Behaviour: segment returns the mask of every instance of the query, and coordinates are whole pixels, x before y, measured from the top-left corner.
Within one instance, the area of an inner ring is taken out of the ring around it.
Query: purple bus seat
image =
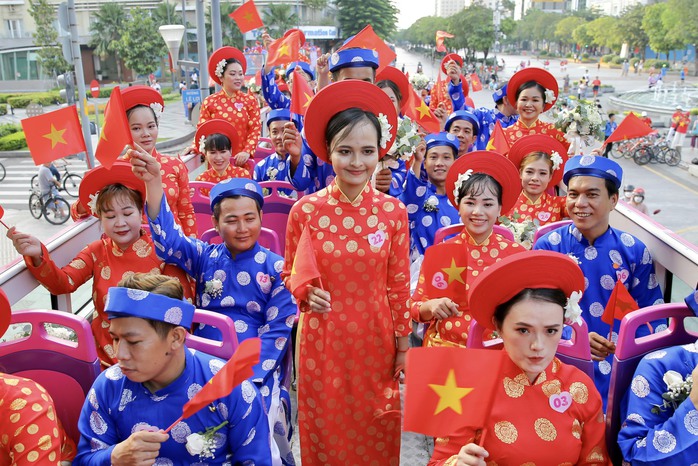
[[[556,355],[562,362],[576,367],[593,379],[594,373],[589,344],[587,324],[583,321],[582,325],[574,324],[569,326],[573,329],[573,339],[560,341]],[[474,320],[472,320],[470,326],[466,346],[467,348],[488,349],[503,349],[503,343],[501,338],[497,338],[488,340],[483,340],[485,329]]]
[[[279,238],[281,248],[279,254],[284,256],[287,222],[290,211],[296,200],[283,195],[278,191],[281,189],[292,191],[297,191],[290,183],[281,181],[267,181],[260,182],[260,186],[269,194],[264,196],[263,217],[262,222],[263,226],[277,233]],[[298,192],[298,197],[302,197],[302,192]]]
[[[542,236],[556,229],[572,223],[572,220],[562,220],[557,222],[553,222],[542,226],[537,229],[534,236],[533,244]]]
[[[191,200],[195,214],[195,219],[199,233],[199,238],[202,239],[202,233],[211,228],[213,228],[212,215],[212,211],[210,205],[210,199],[208,195],[202,195],[201,188],[209,190],[216,184],[210,182],[200,181],[190,181],[189,185],[191,190]]]
[[[262,246],[277,254],[282,255],[279,238],[276,232],[262,226],[258,240],[258,241]],[[213,244],[222,244],[222,239],[217,231],[213,228],[205,231],[201,236],[201,240]]]
[[[617,444],[617,436],[623,421],[620,417],[621,406],[624,395],[630,386],[636,368],[642,358],[649,353],[663,348],[692,343],[698,339],[698,334],[687,330],[684,325],[685,318],[694,316],[693,312],[687,308],[686,304],[682,302],[661,304],[647,307],[627,315],[621,321],[616,349],[613,359],[606,417],[606,441],[609,453],[614,464],[621,464],[622,456]],[[646,323],[660,319],[669,319],[668,329],[642,337],[635,337],[638,328]]]
[[[11,324],[29,324],[31,328],[30,334],[15,340],[0,343],[0,366],[4,372],[31,379],[43,386],[49,393],[54,401],[59,418],[67,433],[77,444],[79,440],[78,421],[85,398],[101,369],[90,324],[85,319],[72,314],[53,310],[19,310],[12,313]],[[56,337],[48,334],[44,324],[55,324],[72,330],[77,338],[75,342]]]
[[[238,341],[234,323],[230,317],[221,313],[200,309],[196,309],[194,315],[193,324],[203,324],[212,326],[218,329],[221,333],[223,337],[222,341],[213,340],[190,334],[187,335],[186,342],[187,347],[226,360],[230,359],[238,346]]]
[[[439,228],[435,234],[434,244],[438,244],[442,242],[447,238],[452,235],[458,234],[463,230],[464,226],[463,224],[455,224],[448,226]],[[508,229],[500,225],[493,225],[493,233],[498,234],[511,241],[514,241],[514,237],[512,232]]]
[[[265,158],[276,152],[275,151],[274,146],[270,138],[264,137],[260,137],[257,147],[253,156],[255,163],[258,163]]]

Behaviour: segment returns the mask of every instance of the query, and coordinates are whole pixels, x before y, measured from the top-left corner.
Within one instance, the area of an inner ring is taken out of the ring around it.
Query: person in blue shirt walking
[[[605,130],[604,129],[605,139],[603,140],[607,140],[613,132],[617,129],[618,125],[615,121],[615,113],[609,113],[609,119],[606,123]],[[608,158],[608,155],[612,149],[613,143],[607,143],[604,148],[603,157]]]

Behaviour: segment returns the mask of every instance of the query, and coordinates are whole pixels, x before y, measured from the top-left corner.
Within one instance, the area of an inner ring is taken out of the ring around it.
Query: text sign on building
[[[301,26],[300,28],[305,35],[306,39],[337,39],[337,28],[333,26]]]

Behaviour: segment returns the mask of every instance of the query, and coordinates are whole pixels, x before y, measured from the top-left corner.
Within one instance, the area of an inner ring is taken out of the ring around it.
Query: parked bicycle
[[[53,164],[59,172],[62,189],[64,191],[71,197],[77,198],[79,194],[79,187],[82,180],[82,176],[68,171],[68,162],[62,159],[60,159],[53,162]],[[31,182],[31,189],[35,191],[39,190],[38,179],[38,174],[32,177]]]
[[[3,164],[1,162],[0,165],[0,181],[3,181],[6,175],[6,170]]]
[[[669,144],[663,136],[652,144],[645,144],[636,148],[633,153],[633,160],[639,165],[644,165],[648,163],[665,163],[670,166],[675,166],[679,164],[681,160],[681,156],[677,149],[669,146]]]
[[[55,225],[60,225],[65,223],[70,217],[70,206],[68,202],[57,194],[55,190],[49,194],[45,202],[42,201],[40,190],[33,190],[29,198],[29,207],[31,215],[38,220],[43,215],[48,222]]]

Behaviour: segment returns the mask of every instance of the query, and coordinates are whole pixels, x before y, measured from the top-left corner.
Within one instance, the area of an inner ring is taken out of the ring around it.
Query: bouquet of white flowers
[[[579,100],[577,106],[567,113],[561,113],[558,117],[555,123],[555,127],[568,135],[568,137],[579,137],[583,138],[586,144],[590,145],[590,139],[594,138],[600,141],[604,139],[604,133],[605,125],[596,105],[591,102],[584,100]]]
[[[394,146],[390,152],[404,161],[408,161],[414,153],[421,139],[418,133],[418,127],[412,120],[405,116],[398,124],[396,139]]]
[[[532,248],[534,236],[536,231],[540,225],[540,222],[536,219],[532,221],[530,220],[518,221],[522,217],[516,211],[511,218],[504,216],[499,217],[498,220],[500,224],[508,229],[513,233],[515,241],[530,250]]]
[[[663,380],[667,386],[667,391],[662,394],[662,405],[655,405],[651,410],[652,413],[657,414],[668,409],[676,410],[681,403],[689,396],[692,389],[693,381],[690,373],[684,377],[679,373],[670,369],[663,375]]]
[[[416,90],[426,89],[430,81],[428,77],[422,73],[417,73],[410,77],[410,82]]]
[[[246,84],[247,88],[248,88],[249,92],[255,93],[260,92],[261,88],[260,86],[256,84],[255,78],[251,78]]]

